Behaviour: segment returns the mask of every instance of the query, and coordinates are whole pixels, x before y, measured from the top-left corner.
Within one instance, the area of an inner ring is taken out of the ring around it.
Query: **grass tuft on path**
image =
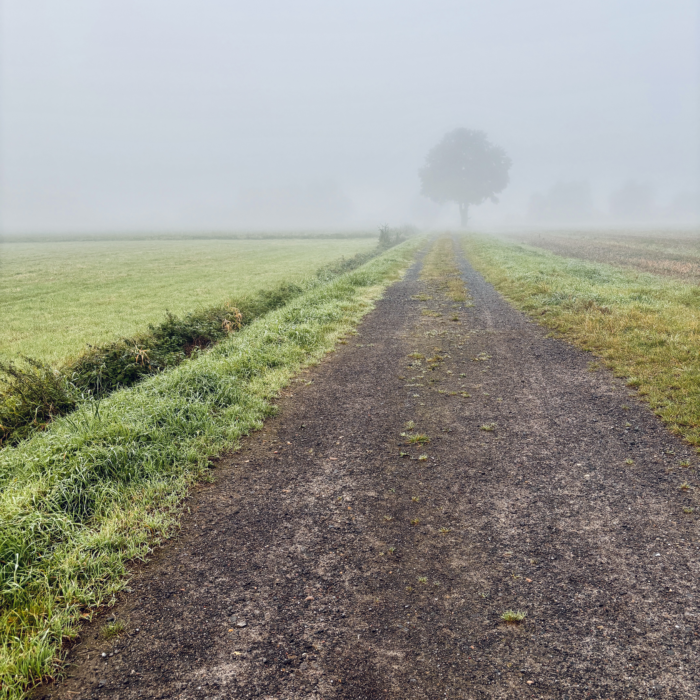
[[[649,274],[620,269],[606,264],[564,257],[530,246],[505,243],[491,237],[471,235],[462,239],[465,252],[473,266],[513,304],[576,345],[599,356],[617,376],[626,378],[628,386],[634,387],[673,431],[695,445],[700,445],[700,288],[693,284]]]
[[[411,261],[417,242],[409,242],[392,249],[358,269],[329,281],[321,279],[289,304],[262,317],[189,362],[108,396],[100,402],[81,404],[73,414],[57,419],[47,430],[0,454],[0,699],[19,699],[31,684],[56,673],[63,641],[76,637],[80,616],[108,601],[124,584],[129,560],[144,559],[151,547],[175,532],[185,496],[193,482],[207,476],[208,458],[234,446],[240,437],[260,427],[264,418],[274,411],[272,401],[295,373],[319,359],[372,308],[372,303]]]
[[[457,302],[467,301],[467,291],[460,272],[455,263],[454,239],[446,235],[438,238],[434,243],[425,259],[421,275],[421,279],[437,284],[440,290],[451,300]]]

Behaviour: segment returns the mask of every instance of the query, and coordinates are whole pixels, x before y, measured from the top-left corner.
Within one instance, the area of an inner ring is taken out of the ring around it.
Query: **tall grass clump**
[[[700,445],[700,290],[697,285],[650,274],[622,269],[607,264],[563,257],[529,246],[504,243],[491,237],[470,236],[463,239],[464,249],[474,266],[514,305],[578,346],[599,356],[616,375],[626,378],[629,387],[635,387],[671,430],[695,445]]]
[[[216,345],[169,370],[146,378],[132,388],[118,390],[100,401],[84,400],[72,414],[58,418],[44,431],[17,445],[0,451],[0,699],[19,699],[31,684],[55,672],[63,642],[75,636],[81,614],[111,597],[123,584],[129,561],[145,557],[151,547],[174,532],[188,487],[210,467],[209,458],[236,444],[238,438],[260,427],[264,418],[273,411],[272,399],[299,369],[317,361],[370,309],[373,301],[410,261],[415,246],[406,243],[387,252],[358,269],[327,281],[316,279],[301,294],[282,307],[260,317]]]
[[[36,430],[45,428],[55,417],[63,415],[73,410],[77,404],[79,396],[75,388],[62,373],[39,361],[29,358],[24,358],[19,362],[0,362],[0,446],[4,436],[12,436],[15,441],[23,439]]]
[[[398,227],[391,227],[388,225],[382,225],[379,229],[379,249],[387,249],[417,235],[419,232],[415,226],[410,225],[406,225]]]

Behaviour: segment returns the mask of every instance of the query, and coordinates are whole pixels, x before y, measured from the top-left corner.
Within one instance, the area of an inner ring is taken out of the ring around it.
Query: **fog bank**
[[[418,172],[428,151],[452,128],[482,129],[513,159],[510,182],[497,204],[487,203],[473,210],[473,226],[568,222],[599,223],[700,222],[700,24],[695,0],[571,0],[495,0],[491,2],[360,0],[330,3],[319,0],[238,2],[219,0],[5,0],[2,6],[0,108],[0,224],[5,233],[68,231],[185,231],[290,228],[354,228],[379,224],[458,225],[456,206],[435,204],[420,195]]]

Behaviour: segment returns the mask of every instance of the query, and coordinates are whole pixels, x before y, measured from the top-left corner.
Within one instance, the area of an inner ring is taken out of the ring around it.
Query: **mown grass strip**
[[[610,265],[560,256],[530,246],[507,244],[491,237],[469,236],[463,238],[464,250],[472,264],[513,304],[579,347],[594,353],[618,376],[626,378],[628,386],[637,388],[640,394],[673,431],[694,445],[700,444],[700,288],[694,285],[649,274],[620,269]]]
[[[425,258],[421,274],[421,279],[438,284],[440,290],[452,301],[458,302],[467,300],[467,291],[459,269],[456,265],[453,239],[446,235],[440,237],[436,240]]]
[[[76,636],[80,616],[106,600],[123,586],[128,561],[145,557],[151,546],[174,532],[188,486],[207,473],[208,458],[236,444],[240,437],[259,427],[272,410],[271,400],[299,369],[319,360],[367,312],[389,282],[396,279],[412,258],[416,243],[409,242],[392,249],[360,268],[329,281],[321,281],[287,305],[264,316],[195,359],[147,379],[133,388],[117,391],[99,403],[82,404],[73,414],[57,419],[46,431],[0,453],[0,699],[20,698],[29,684],[54,673],[63,640]]]

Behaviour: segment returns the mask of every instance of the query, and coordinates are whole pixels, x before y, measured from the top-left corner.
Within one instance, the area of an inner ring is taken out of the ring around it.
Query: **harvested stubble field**
[[[615,230],[585,231],[543,231],[509,235],[506,239],[545,249],[564,257],[572,257],[634,269],[644,272],[676,278],[695,284],[700,283],[700,230],[625,231]]]
[[[144,237],[90,238],[78,240],[55,240],[45,238],[30,242],[15,239],[0,243],[0,313],[4,329],[0,337],[0,359],[12,359],[25,355],[53,364],[59,363],[80,353],[87,344],[100,344],[140,332],[150,323],[161,321],[166,310],[179,314],[271,287],[281,281],[294,282],[340,257],[368,251],[377,244],[375,240],[359,236],[352,238],[301,238],[283,235],[275,239],[249,240],[201,237],[164,239]]]
[[[209,483],[191,491],[178,536],[151,554],[149,563],[133,568],[131,581],[83,627],[65,679],[35,689],[36,698],[272,698],[285,700],[487,698],[652,698],[696,700],[700,681],[700,539],[698,535],[698,454],[654,416],[635,389],[602,368],[590,372],[591,355],[555,338],[504,301],[463,255],[459,239],[442,238],[387,290],[355,332],[346,322],[327,338],[316,357],[337,341],[336,351],[319,364],[273,382],[265,397],[279,391],[277,414],[214,461]],[[512,296],[538,272],[529,269],[530,255],[485,238],[463,240],[466,256]],[[368,264],[375,272],[372,298],[408,259],[407,245]],[[589,280],[614,282],[623,307],[625,277],[607,269],[588,270]],[[570,285],[571,262],[562,271],[540,251],[548,275]],[[262,320],[242,331],[260,339]],[[196,378],[196,362],[175,371]],[[587,268],[573,267],[581,290]],[[291,324],[290,311],[281,310],[274,316]],[[289,324],[286,339],[297,337]],[[148,382],[167,382],[166,374]]]

